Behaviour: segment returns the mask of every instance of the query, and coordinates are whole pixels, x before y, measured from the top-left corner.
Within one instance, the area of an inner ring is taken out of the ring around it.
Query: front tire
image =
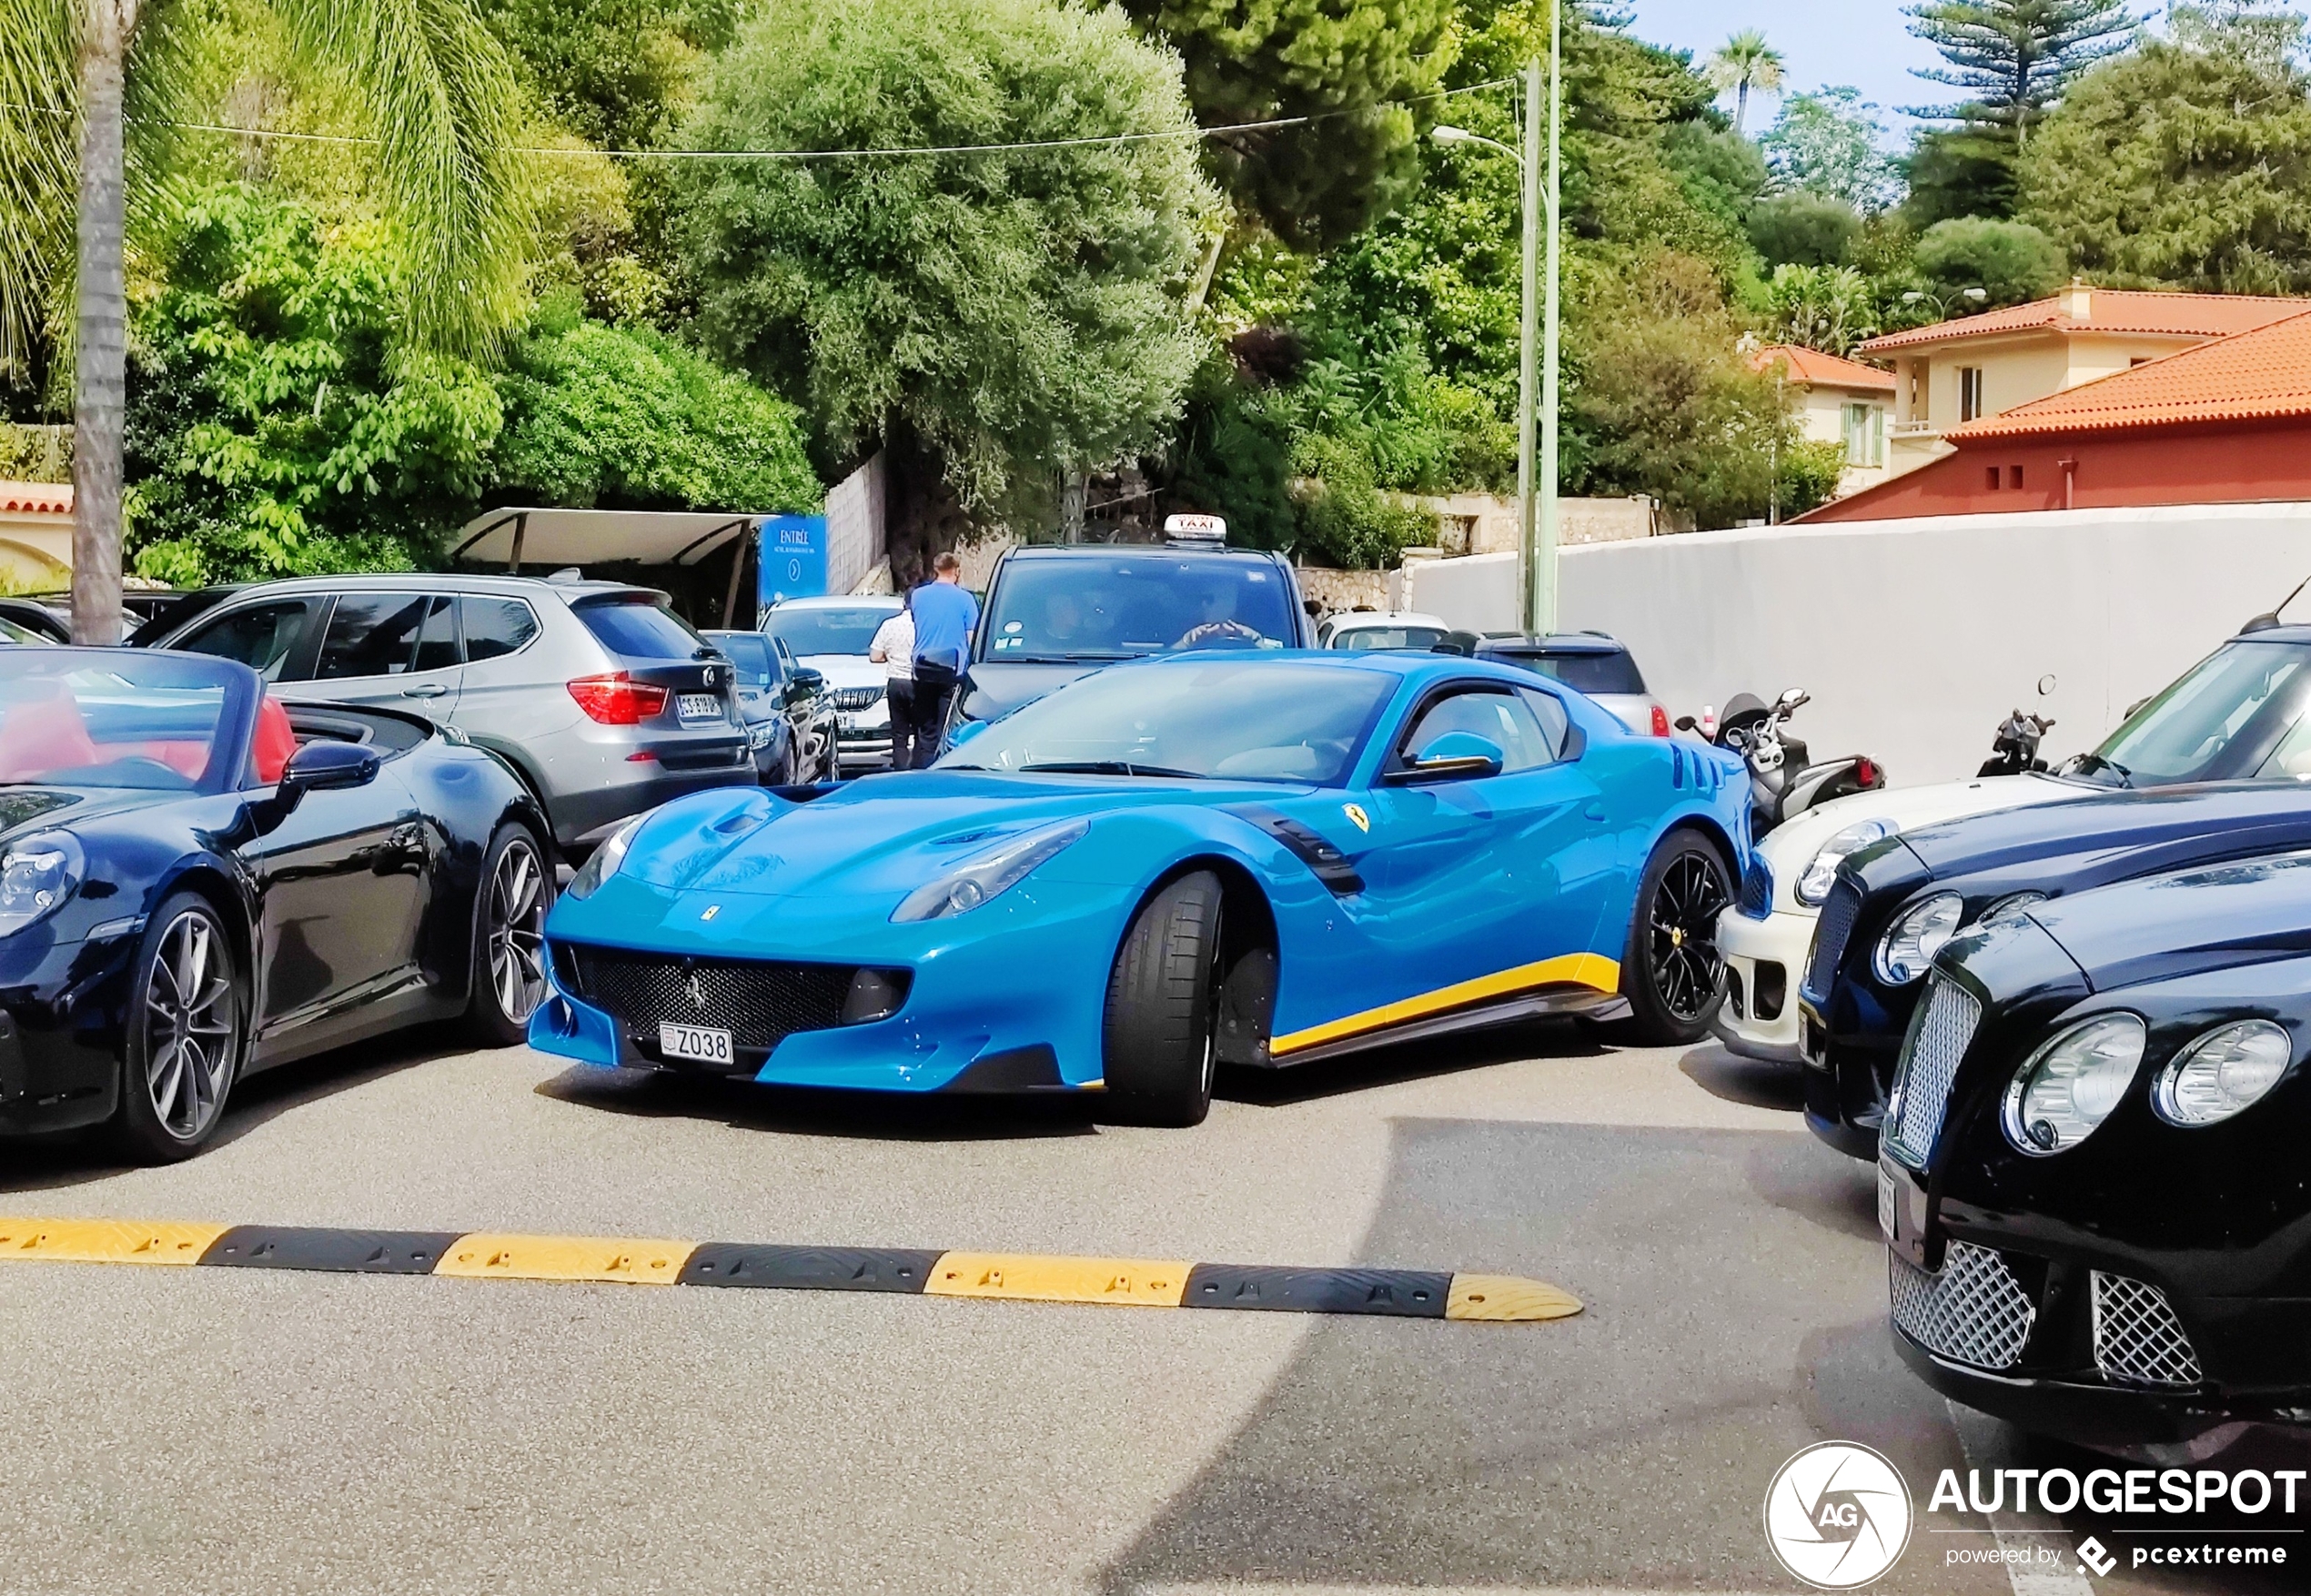
[[[117,1133],[125,1152],[142,1162],[173,1163],[193,1157],[213,1138],[244,1057],[247,997],[237,970],[233,942],[214,907],[197,894],[183,893],[167,899],[151,918],[138,956],[126,1018]]]
[[[1695,831],[1673,831],[1658,844],[1640,879],[1621,968],[1620,989],[1633,1013],[1611,1028],[1612,1039],[1640,1045],[1688,1045],[1702,1038],[1724,995],[1725,963],[1716,945],[1716,918],[1731,902],[1730,868],[1717,848]]]
[[[510,824],[500,827],[484,856],[475,910],[474,965],[467,1019],[473,1033],[485,1045],[511,1046],[526,1039],[529,1020],[546,995],[542,928],[555,894],[555,878],[539,842],[525,826]]]
[[[1222,885],[1211,872],[1196,872],[1166,883],[1142,905],[1123,941],[1110,974],[1104,1029],[1104,1076],[1115,1118],[1131,1123],[1176,1127],[1193,1126],[1208,1114],[1216,1071],[1220,972]]]

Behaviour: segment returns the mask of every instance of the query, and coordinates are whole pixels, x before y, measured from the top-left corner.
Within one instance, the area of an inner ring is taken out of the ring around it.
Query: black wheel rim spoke
[[[1657,884],[1649,916],[1649,944],[1655,990],[1672,1017],[1689,1023],[1699,1018],[1722,990],[1723,964],[1714,944],[1716,917],[1731,900],[1721,868],[1712,858],[1689,852],[1673,861]]]

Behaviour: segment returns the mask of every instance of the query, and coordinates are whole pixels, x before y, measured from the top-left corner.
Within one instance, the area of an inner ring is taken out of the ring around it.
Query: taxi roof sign
[[[1166,539],[1172,540],[1225,542],[1227,527],[1223,517],[1204,513],[1172,513],[1166,518],[1163,530]]]

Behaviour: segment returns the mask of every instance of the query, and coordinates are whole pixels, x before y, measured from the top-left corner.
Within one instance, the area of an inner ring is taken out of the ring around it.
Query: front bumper
[[[0,951],[0,1136],[42,1134],[81,1127],[108,1120],[116,1107],[125,1010],[143,923],[136,921],[105,937],[61,944],[32,942]],[[37,935],[38,925],[18,936]]]
[[[1711,1029],[1731,1051],[1753,1058],[1787,1063],[1801,1062],[1802,1053],[1797,986],[1817,921],[1811,913],[1775,912],[1760,920],[1730,907],[1719,915],[1716,940],[1729,970],[1728,995],[1711,1023]]]
[[[888,923],[889,904],[858,905],[774,897],[720,897],[712,921],[701,919],[708,894],[664,892],[617,876],[548,936],[550,945],[582,943],[667,955],[903,969],[912,976],[904,1005],[888,1019],[790,1032],[761,1056],[739,1060],[760,1083],[896,1092],[1099,1089],[1102,1082],[1101,1025],[1108,966],[1129,906],[1111,886],[1036,879],[1024,883],[968,914],[906,926]],[[671,1068],[656,1052],[652,1024],[624,1023],[565,987],[556,956],[548,961],[553,990],[530,1024],[530,1043],[543,1052],[606,1067]],[[711,1014],[664,1015],[669,1022],[712,1025]]]
[[[1880,1223],[1888,1241],[1891,1318],[1898,1349],[1914,1371],[1946,1396],[2032,1430],[2103,1450],[2165,1460],[2205,1456],[2245,1440],[2311,1457],[2311,1298],[2195,1294],[2188,1288],[2189,1259],[2160,1259],[2115,1237],[2050,1226],[2043,1216],[2011,1215],[1930,1198],[1922,1177],[1889,1157],[1880,1161]]]

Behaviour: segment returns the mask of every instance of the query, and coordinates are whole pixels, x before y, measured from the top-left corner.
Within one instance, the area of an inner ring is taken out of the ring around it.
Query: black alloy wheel
[[[1716,944],[1716,919],[1731,902],[1731,870],[1715,846],[1696,833],[1680,829],[1659,843],[1641,877],[1622,972],[1621,989],[1632,1010],[1630,1019],[1615,1028],[1615,1038],[1649,1045],[1683,1045],[1699,1040],[1705,1033],[1725,990],[1725,964]]]
[[[213,1137],[241,1062],[244,1040],[244,1005],[232,941],[208,901],[189,892],[170,898],[150,920],[135,977],[126,1032],[118,1131],[130,1155],[150,1161],[173,1162],[193,1156]]]
[[[528,1022],[546,995],[542,927],[554,897],[554,878],[535,839],[524,827],[510,825],[500,829],[489,851],[476,909],[476,959],[468,1017],[482,1040],[494,1045],[512,1045],[526,1038]]]

